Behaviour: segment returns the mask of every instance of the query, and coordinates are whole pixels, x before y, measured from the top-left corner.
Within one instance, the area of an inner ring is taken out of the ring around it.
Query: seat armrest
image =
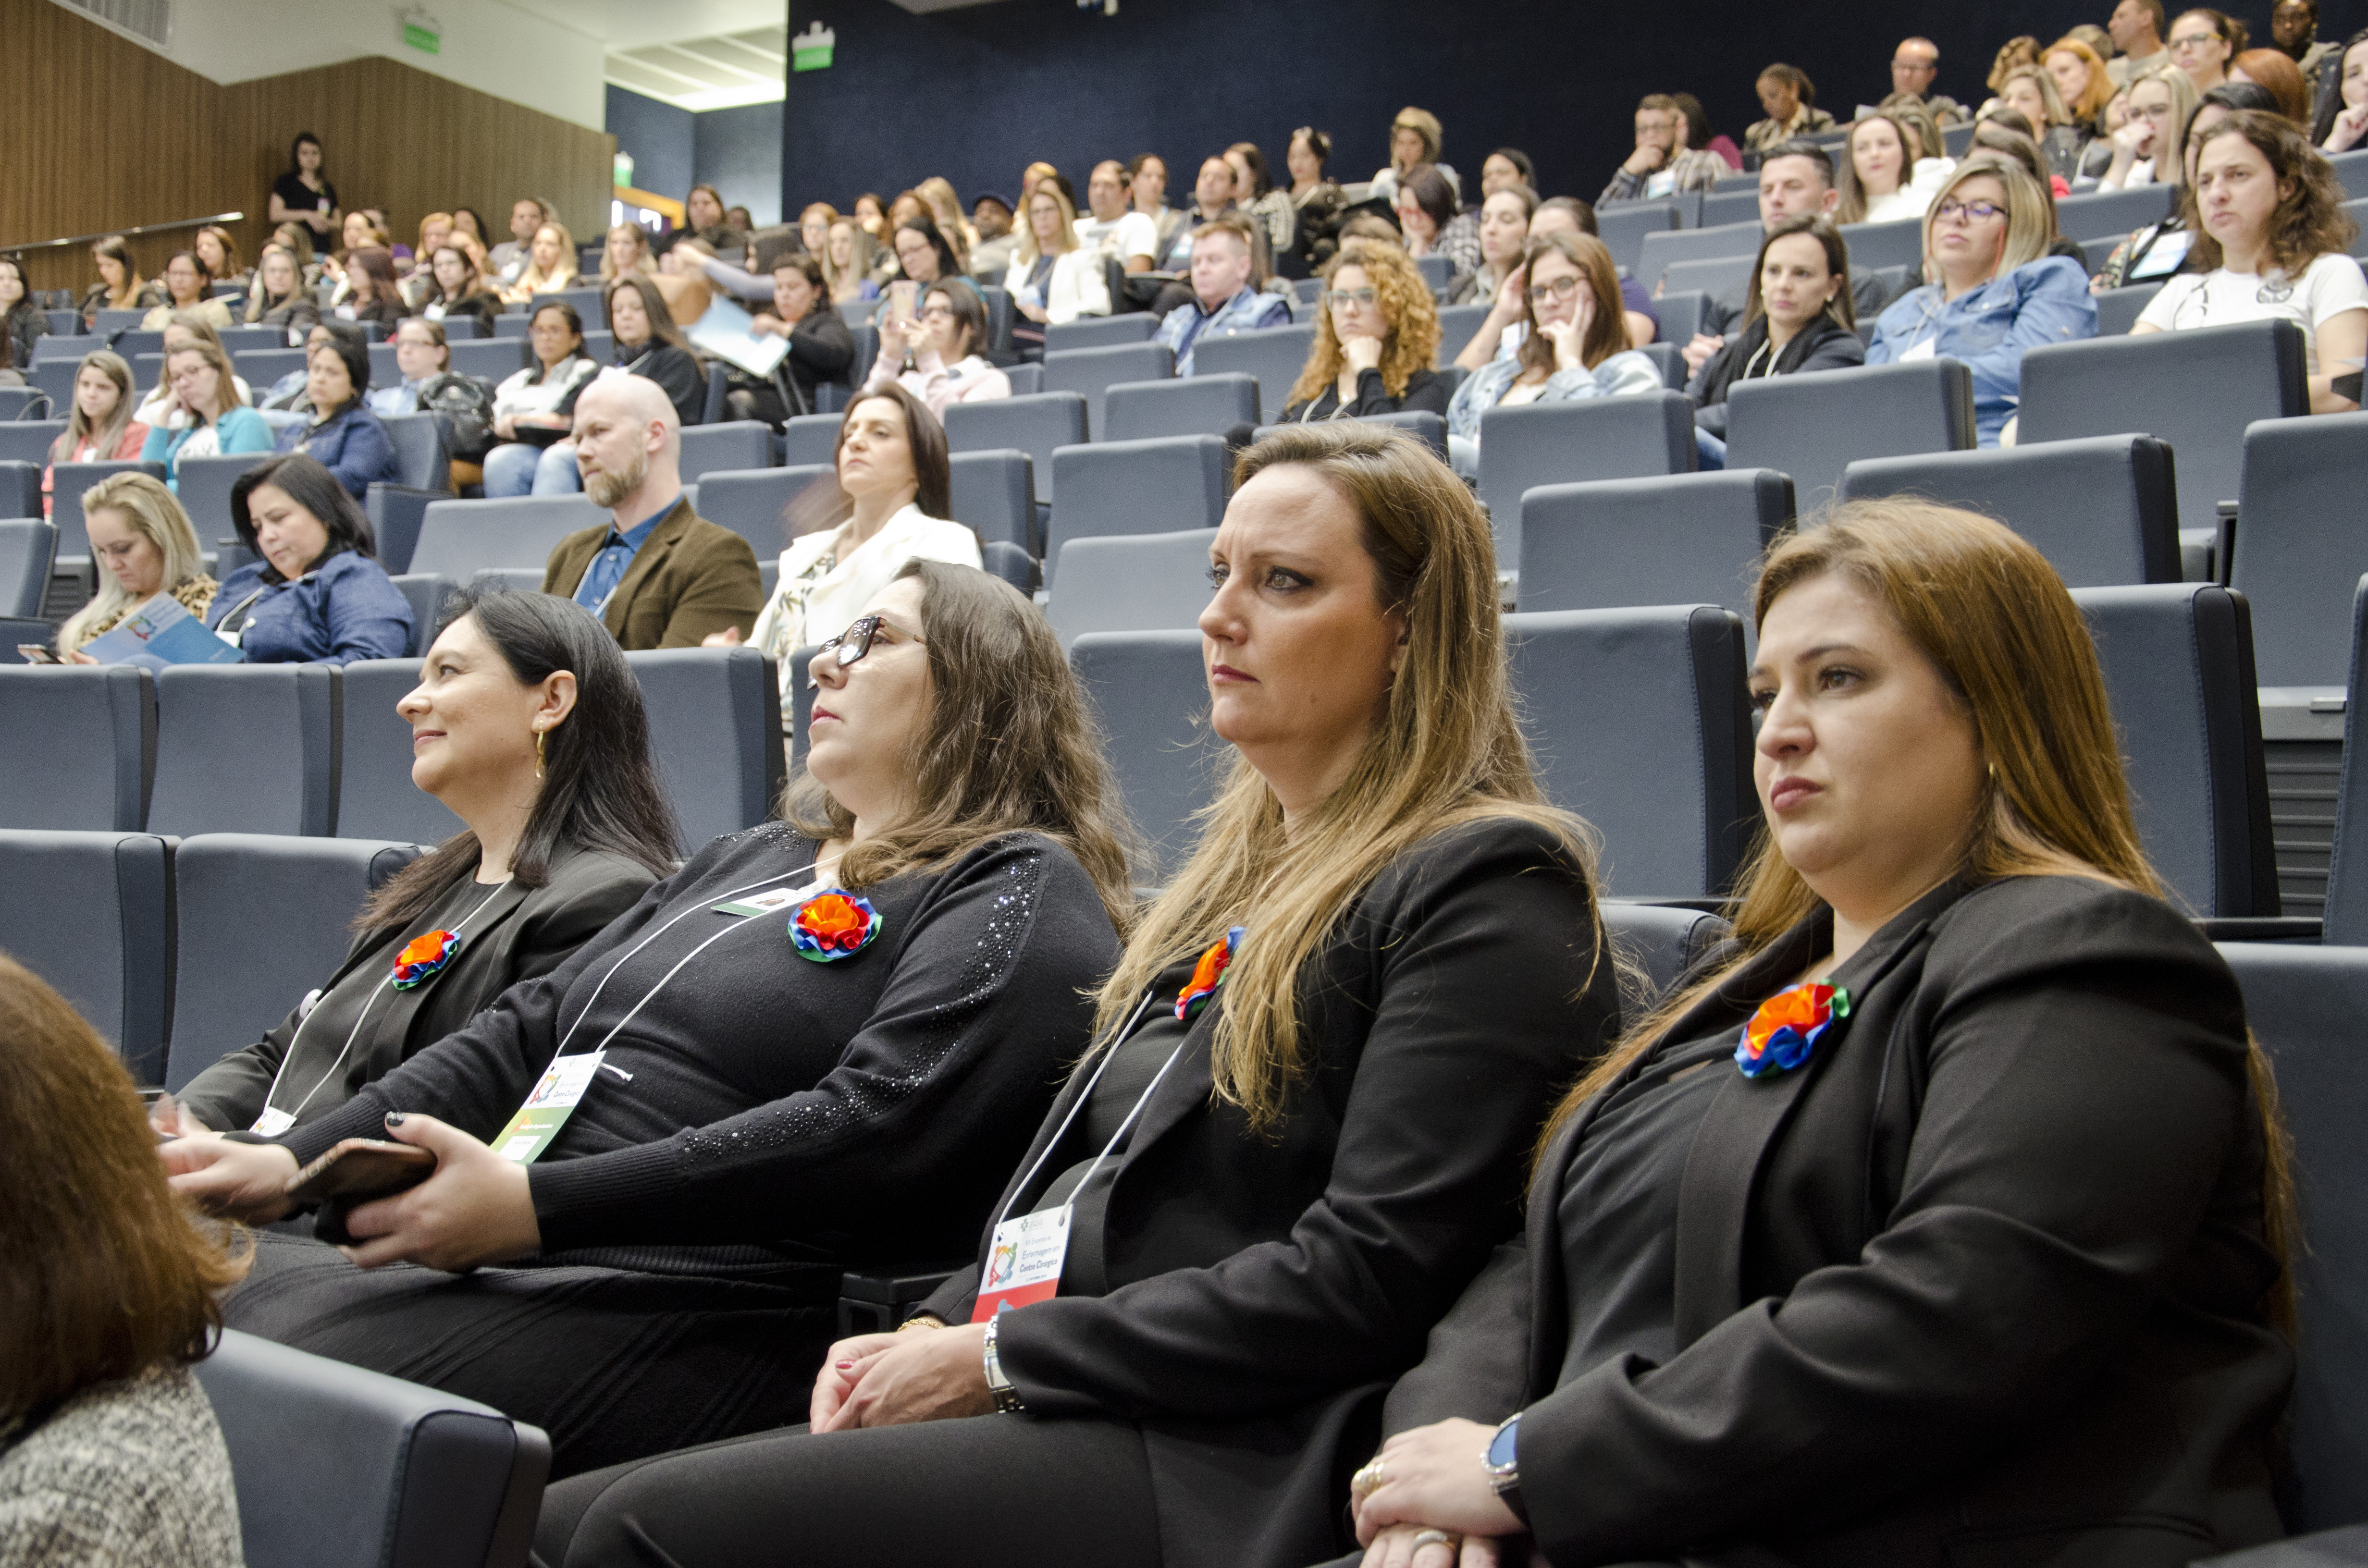
[[[905,1273],[843,1274],[840,1286],[839,1331],[841,1338],[865,1333],[894,1331],[912,1309],[933,1294],[955,1271],[951,1267]]]
[[[2278,942],[2317,944],[2322,939],[2323,921],[2314,917],[2205,917],[2195,922],[2203,933],[2211,941]]]
[[[2368,1563],[2368,1526],[2351,1526],[2196,1561],[2192,1568],[2352,1568]]]

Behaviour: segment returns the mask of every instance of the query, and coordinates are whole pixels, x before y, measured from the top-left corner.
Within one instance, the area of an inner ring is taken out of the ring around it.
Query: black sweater
[[[638,348],[618,344],[615,363],[632,373],[656,382],[674,404],[682,426],[688,426],[701,423],[706,395],[706,374],[700,361],[689,350],[646,339]]]
[[[548,977],[514,986],[471,1023],[359,1092],[340,1113],[298,1128],[280,1140],[304,1163],[346,1137],[378,1136],[387,1110],[424,1111],[488,1141],[508,1121],[556,1051],[608,1051],[597,1082],[529,1175],[545,1254],[591,1246],[777,1244],[820,1263],[909,1265],[968,1254],[996,1193],[1088,1038],[1091,1008],[1085,997],[1115,961],[1119,944],[1091,881],[1065,850],[1038,835],[1011,835],[973,849],[940,870],[910,872],[865,892],[884,921],[881,936],[857,955],[825,963],[800,958],[786,933],[788,911],[744,918],[712,911],[737,893],[806,883],[814,845],[774,823],[715,841]],[[717,939],[643,1006],[652,986],[710,937]]]
[[[1316,399],[1292,403],[1283,412],[1283,424],[1308,418],[1319,421],[1334,418],[1354,418],[1403,412],[1431,412],[1445,416],[1449,403],[1449,390],[1445,380],[1429,369],[1418,369],[1409,376],[1403,397],[1391,398],[1379,369],[1366,369],[1357,375],[1355,400],[1344,410],[1340,404],[1337,385],[1327,386]]]
[[[1857,334],[1829,315],[1820,315],[1772,355],[1761,353],[1769,340],[1769,319],[1763,312],[1712,356],[1690,381],[1685,391],[1696,405],[1693,417],[1698,427],[1723,437],[1726,432],[1726,400],[1732,386],[1740,381],[1859,367],[1864,363],[1865,344]]]

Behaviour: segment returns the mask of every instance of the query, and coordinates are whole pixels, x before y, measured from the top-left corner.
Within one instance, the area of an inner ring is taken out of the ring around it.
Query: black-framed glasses
[[[1322,297],[1326,307],[1335,311],[1344,310],[1355,305],[1372,305],[1377,300],[1377,290],[1371,286],[1353,290],[1333,290],[1326,291]]]
[[[894,631],[902,631],[877,614],[859,618],[839,634],[821,643],[818,652],[837,651],[837,663],[843,668],[859,662],[868,654],[880,632],[884,629]],[[909,641],[919,644],[924,640],[908,634]]]
[[[1984,201],[1963,202],[1951,198],[1939,203],[1934,210],[1934,216],[1941,220],[1957,220],[1972,222],[1986,222],[2002,215],[2007,211],[2002,206]]]
[[[1532,304],[1543,302],[1548,300],[1565,301],[1574,298],[1578,289],[1585,280],[1581,275],[1574,273],[1527,288],[1524,291],[1527,298]]]

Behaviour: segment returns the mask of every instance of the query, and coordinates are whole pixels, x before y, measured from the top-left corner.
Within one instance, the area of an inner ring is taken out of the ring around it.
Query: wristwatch
[[[997,1344],[1000,1312],[987,1323],[984,1339],[983,1357],[985,1375],[996,1413],[1008,1414],[1023,1413],[1026,1408],[1016,1388],[1003,1372],[1000,1365]]]
[[[1493,1490],[1525,1527],[1531,1522],[1520,1493],[1516,1449],[1518,1423],[1520,1417],[1518,1411],[1499,1426],[1483,1456],[1484,1464],[1488,1471]]]

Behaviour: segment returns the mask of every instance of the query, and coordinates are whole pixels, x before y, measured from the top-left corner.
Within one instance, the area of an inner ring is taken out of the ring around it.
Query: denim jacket
[[[1170,311],[1156,332],[1154,340],[1169,347],[1176,356],[1174,374],[1182,377],[1193,374],[1193,352],[1199,341],[1290,324],[1290,304],[1281,296],[1245,288],[1212,312],[1203,312],[1197,300]]]
[[[293,427],[279,437],[283,452],[308,454],[330,469],[347,491],[359,500],[364,497],[371,482],[394,483],[400,472],[396,455],[379,417],[357,401],[323,424]]]
[[[2019,407],[2020,360],[2027,348],[2094,337],[2097,333],[2097,310],[2080,266],[2066,257],[2043,256],[1946,303],[1938,284],[1927,284],[1902,296],[1881,314],[1864,360],[1869,367],[1894,363],[1924,339],[1934,338],[1934,357],[1958,359],[1971,369],[1978,446],[1998,447],[2001,427]]]
[[[224,583],[209,609],[208,623],[219,631],[227,623],[243,630],[240,644],[249,662],[345,665],[356,660],[407,657],[412,641],[413,615],[409,602],[377,562],[348,550],[329,556],[291,584],[259,561],[240,568]]]

